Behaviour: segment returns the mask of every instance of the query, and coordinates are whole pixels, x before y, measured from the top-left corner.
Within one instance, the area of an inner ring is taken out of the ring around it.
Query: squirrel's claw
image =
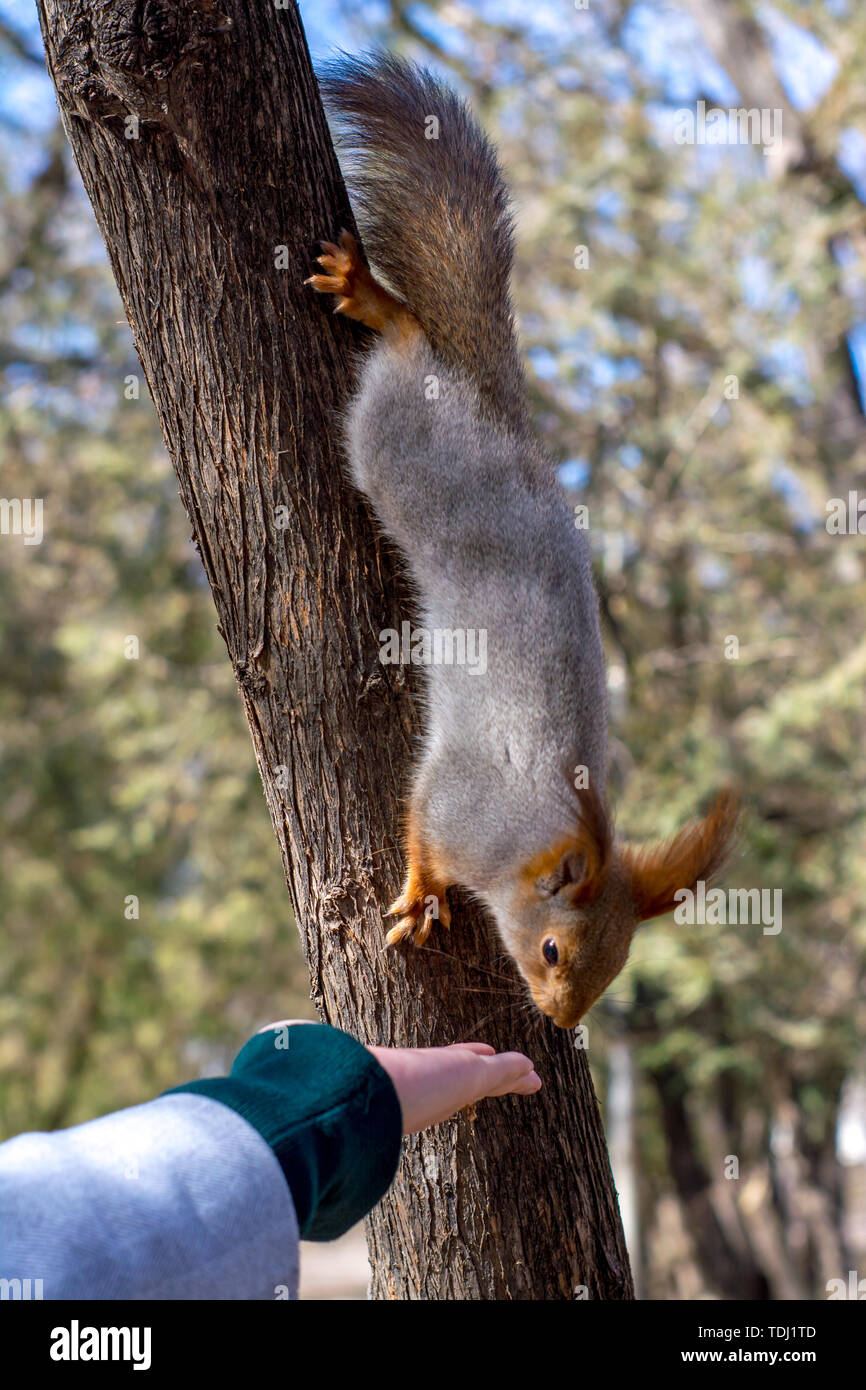
[[[415,917],[410,914],[401,918],[396,925],[387,932],[386,939],[386,947],[392,947],[407,939],[412,940],[415,945],[421,944],[421,931],[425,924],[422,917],[420,927]],[[424,940],[429,932],[429,928],[424,934]]]
[[[304,284],[311,285],[318,293],[325,293],[342,294],[344,287],[343,277],[332,276],[321,274],[316,274],[305,279]]]
[[[427,894],[421,897],[409,898],[404,892],[392,905],[385,917],[401,914],[399,921],[387,932],[386,945],[391,946],[410,938],[415,946],[420,946],[425,943],[436,921],[446,928],[450,928],[451,920],[450,910],[444,897],[439,898],[435,916],[432,908],[426,905]]]
[[[340,248],[336,243],[322,239],[319,244],[322,248],[322,254],[317,258],[321,262],[326,259],[331,259],[340,260],[345,258]]]
[[[418,323],[404,305],[375,280],[362,258],[355,238],[346,229],[339,233],[339,244],[328,241],[319,242],[323,252],[316,258],[324,273],[307,277],[304,282],[318,292],[338,296],[333,312],[361,322],[375,331],[389,334],[395,342],[403,342],[420,331]]]

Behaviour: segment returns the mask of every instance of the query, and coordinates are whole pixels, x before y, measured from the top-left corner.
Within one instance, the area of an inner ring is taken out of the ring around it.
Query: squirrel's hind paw
[[[334,311],[361,322],[376,331],[400,339],[407,338],[417,331],[418,325],[408,310],[376,281],[362,259],[356,240],[349,232],[344,230],[340,234],[339,245],[326,241],[321,242],[322,253],[317,259],[324,272],[309,277],[304,281],[319,293],[328,293],[339,296]]]

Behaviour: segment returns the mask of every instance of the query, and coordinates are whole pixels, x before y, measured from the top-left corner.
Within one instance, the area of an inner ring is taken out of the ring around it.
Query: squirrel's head
[[[674,896],[682,889],[694,890],[700,880],[709,881],[721,867],[729,848],[737,818],[737,798],[729,791],[722,792],[706,817],[685,827],[671,842],[637,847],[616,842],[603,800],[589,789],[580,793],[580,816],[574,832],[525,863],[508,911],[508,941],[539,1008],[561,1027],[574,1028],[625,965],[635,928],[643,921],[670,911],[682,900]]]

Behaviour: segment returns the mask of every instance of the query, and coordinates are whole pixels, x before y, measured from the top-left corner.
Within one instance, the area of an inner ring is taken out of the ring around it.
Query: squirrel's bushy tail
[[[508,193],[493,147],[462,100],[428,71],[385,52],[337,59],[325,68],[319,80],[328,110],[335,117],[339,147],[349,155],[347,175],[367,254],[374,266],[414,314],[439,357],[472,379],[484,409],[517,426],[523,420],[523,375],[517,351],[509,288],[514,243]]]

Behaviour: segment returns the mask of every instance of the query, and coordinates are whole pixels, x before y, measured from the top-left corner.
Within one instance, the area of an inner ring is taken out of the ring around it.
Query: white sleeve
[[[298,1297],[298,1225],[288,1185],[276,1156],[257,1130],[227,1105],[198,1094],[171,1094],[61,1132],[23,1134],[0,1145],[0,1286],[4,1297],[117,1300],[273,1300]]]

